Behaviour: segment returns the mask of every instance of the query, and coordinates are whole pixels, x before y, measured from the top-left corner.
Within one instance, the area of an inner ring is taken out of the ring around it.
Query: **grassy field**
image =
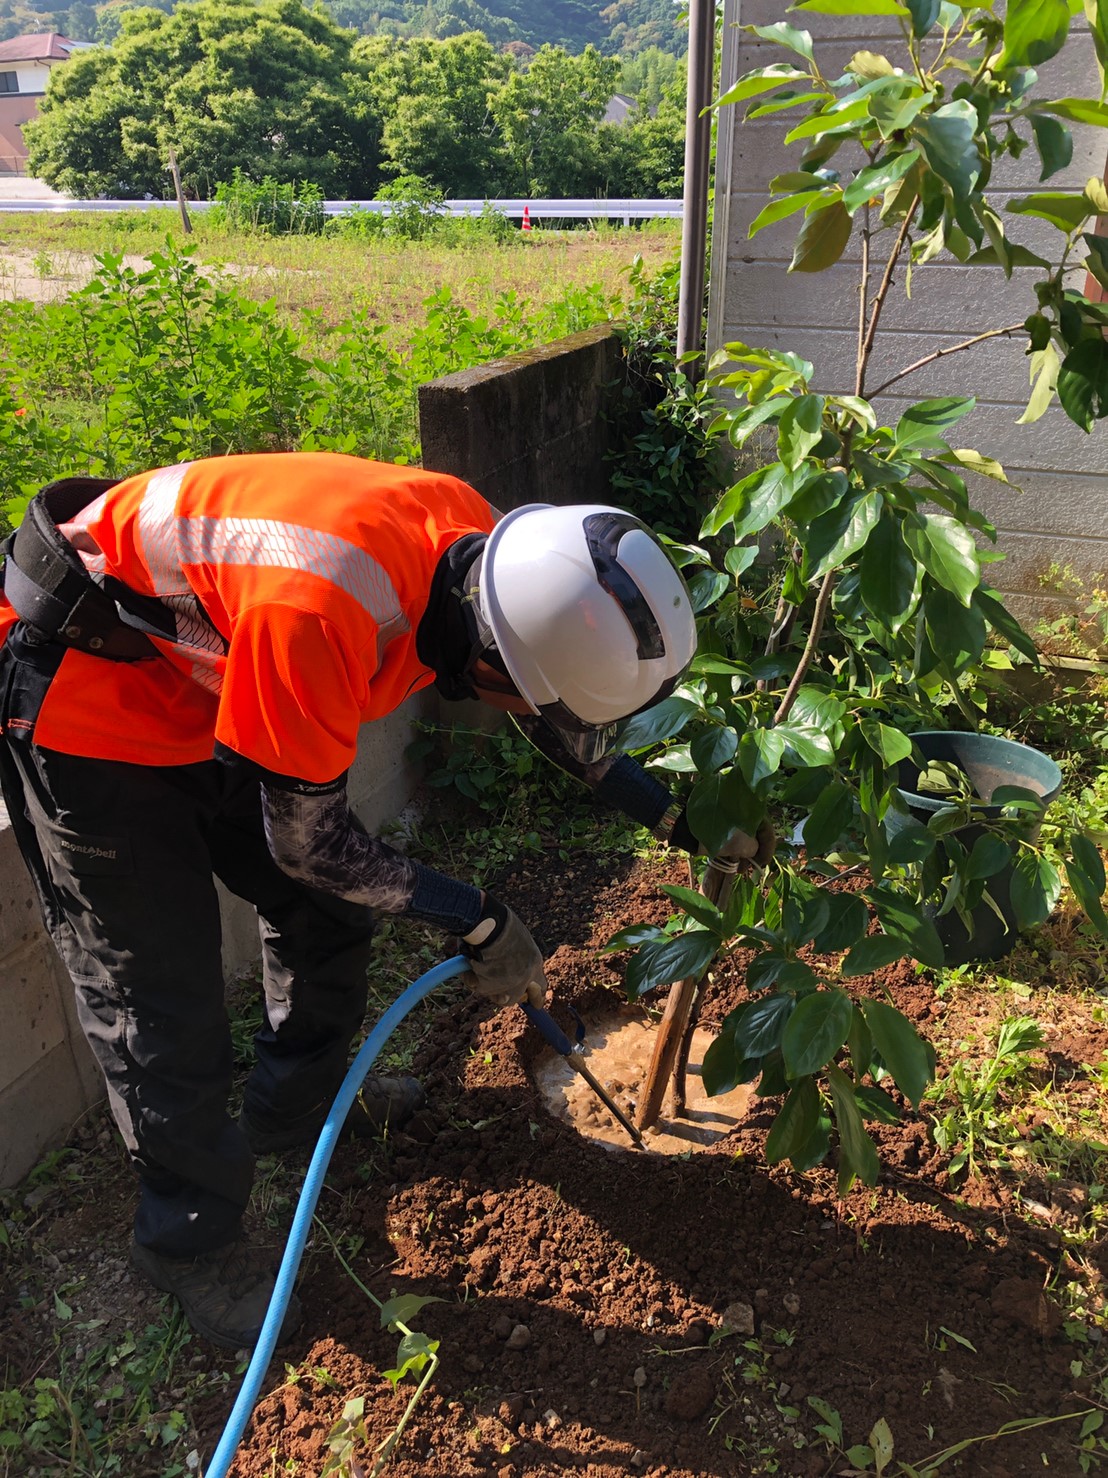
[[[200,216],[186,237],[175,209],[113,215],[32,213],[0,217],[0,295],[52,300],[86,279],[94,256],[109,252],[141,257],[164,246],[167,234],[180,245],[195,242],[198,260],[207,266],[225,268],[253,298],[272,299],[285,314],[313,308],[331,322],[361,308],[395,332],[422,321],[424,300],[444,288],[473,312],[489,312],[504,292],[541,305],[572,289],[596,286],[614,300],[626,295],[628,265],[640,254],[651,271],[678,254],[681,224],[662,220],[639,229],[610,227],[565,232],[533,230],[497,245],[478,238],[471,245],[443,246],[428,242],[359,240],[332,236],[271,237],[217,230]]]

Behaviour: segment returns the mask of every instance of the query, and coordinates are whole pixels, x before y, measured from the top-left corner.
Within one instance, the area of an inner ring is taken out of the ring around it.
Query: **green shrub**
[[[236,167],[231,182],[216,185],[216,203],[209,212],[209,219],[215,227],[230,230],[278,235],[321,234],[326,222],[321,187],[310,181],[281,183],[267,175],[260,183],[252,180]]]

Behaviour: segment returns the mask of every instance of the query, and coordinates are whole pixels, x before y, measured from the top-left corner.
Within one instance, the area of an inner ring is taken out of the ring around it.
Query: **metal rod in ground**
[[[178,163],[174,147],[170,147],[168,153],[169,167],[173,181],[177,201],[181,217],[183,229],[186,234],[191,234],[192,227],[184,195]]]
[[[622,1111],[585,1064],[579,1054],[574,1053],[567,1059],[572,1067],[579,1073],[599,1099],[628,1133],[637,1147],[642,1148],[642,1135],[626,1114]]]

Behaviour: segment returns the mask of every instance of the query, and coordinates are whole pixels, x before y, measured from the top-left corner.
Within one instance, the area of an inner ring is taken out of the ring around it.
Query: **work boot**
[[[399,1130],[425,1102],[425,1094],[419,1082],[412,1076],[395,1077],[370,1075],[366,1079],[345,1120],[341,1137],[367,1138],[376,1136],[386,1129]],[[329,1105],[291,1123],[271,1126],[252,1119],[244,1108],[238,1124],[245,1134],[251,1149],[258,1156],[315,1144],[327,1116]]]
[[[264,1254],[240,1240],[192,1259],[171,1258],[134,1242],[131,1249],[132,1264],[157,1288],[176,1297],[190,1325],[200,1335],[219,1346],[233,1350],[255,1347],[273,1292],[277,1271]],[[277,1343],[285,1343],[301,1323],[302,1308],[294,1292],[290,1297]]]

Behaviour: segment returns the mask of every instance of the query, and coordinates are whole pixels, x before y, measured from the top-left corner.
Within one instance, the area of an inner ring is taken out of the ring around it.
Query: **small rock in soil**
[[[607,1337],[607,1330],[602,1327],[593,1330],[593,1338],[594,1342],[598,1347],[603,1345]]]
[[[724,1330],[738,1335],[749,1336],[753,1335],[755,1330],[754,1311],[749,1303],[742,1301],[735,1301],[727,1305],[722,1314],[721,1323]]]
[[[648,1455],[643,1450],[639,1449],[634,1452],[630,1459],[630,1466],[637,1471],[644,1469],[649,1460]]]
[[[638,1366],[634,1372],[633,1377],[633,1383],[635,1387],[640,1389],[646,1385],[647,1381],[647,1374],[644,1366]]]
[[[790,1291],[783,1296],[782,1302],[785,1309],[790,1315],[796,1315],[800,1312],[801,1302],[800,1298],[797,1293]]]
[[[494,1332],[497,1338],[503,1340],[507,1340],[512,1333],[513,1328],[513,1324],[509,1316],[503,1315],[494,1323]]]
[[[525,1324],[517,1324],[511,1331],[506,1342],[509,1349],[518,1351],[524,1349],[530,1345],[532,1338],[530,1329]]]

